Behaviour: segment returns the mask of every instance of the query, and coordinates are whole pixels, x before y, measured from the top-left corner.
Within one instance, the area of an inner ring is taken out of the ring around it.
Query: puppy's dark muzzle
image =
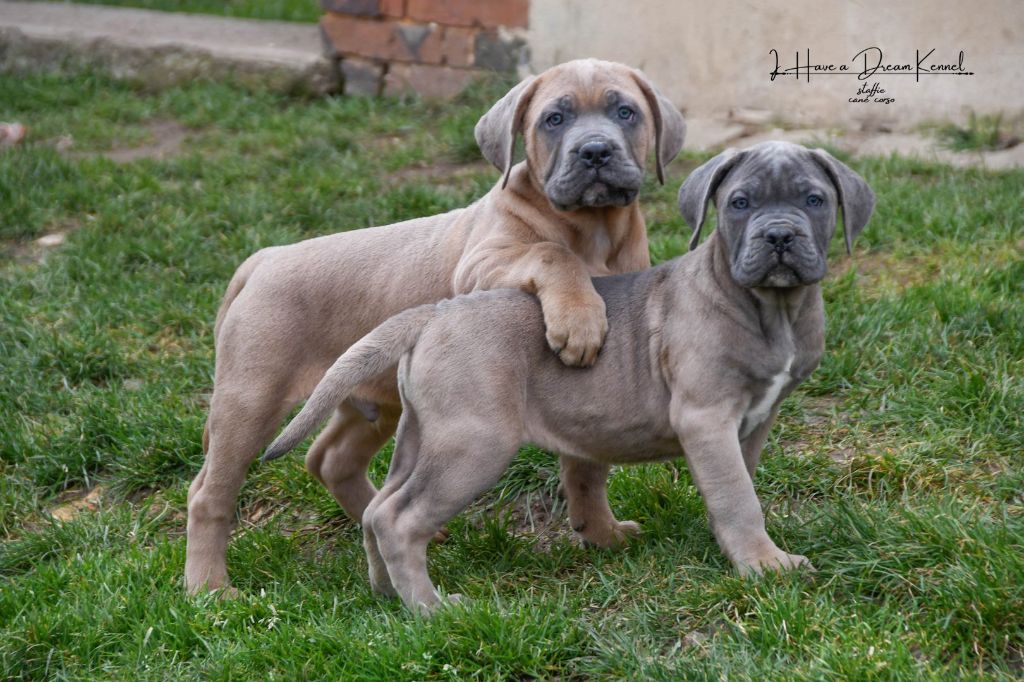
[[[575,210],[580,208],[623,207],[635,202],[643,182],[643,169],[630,157],[626,148],[621,142],[607,136],[590,133],[585,137],[566,142],[566,151],[551,166],[545,178],[545,191],[554,206],[560,210]]]
[[[795,231],[789,227],[773,226],[764,233],[763,238],[772,249],[779,255],[789,250],[792,246],[795,236]]]
[[[823,256],[819,253],[811,234],[811,226],[798,216],[774,215],[755,218],[750,228],[750,236],[735,259],[733,273],[737,281],[746,286],[777,287],[787,287],[813,283],[820,280],[826,272]]]
[[[614,150],[611,145],[603,141],[591,141],[581,146],[578,152],[578,156],[581,162],[589,168],[596,169],[606,166],[612,159]]]

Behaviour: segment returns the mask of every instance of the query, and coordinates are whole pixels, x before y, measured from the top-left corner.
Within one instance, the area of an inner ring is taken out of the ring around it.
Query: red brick
[[[393,25],[387,22],[352,17],[339,14],[329,13],[322,17],[321,24],[324,32],[339,53],[357,55],[382,59],[390,59],[394,50],[393,44],[396,39]]]
[[[458,67],[467,67],[472,66],[475,52],[475,38],[477,31],[473,29],[447,26],[449,27],[440,27],[424,40],[422,45],[418,52],[419,57],[418,62],[428,64],[441,64]]]
[[[435,27],[431,34],[424,39],[416,52],[418,57],[413,61],[421,63],[438,65],[442,64],[444,60],[443,47],[443,27]],[[412,26],[424,26],[419,24],[412,24]]]
[[[420,61],[423,55],[433,57],[432,62],[441,63],[441,32],[438,27],[413,24],[405,24],[389,20],[379,20],[329,13],[322,18],[321,26],[338,53],[344,55],[353,55],[386,61]]]
[[[381,15],[394,18],[400,18],[405,16],[405,0],[379,0],[379,11]]]
[[[428,99],[450,99],[464,90],[472,80],[481,75],[478,71],[440,66],[413,64],[396,64],[391,64],[385,78],[384,95],[396,95],[414,93]]]
[[[440,64],[442,60],[442,42],[443,28],[435,25],[418,24],[406,22],[401,23],[395,22],[395,31],[400,47],[404,48],[396,53],[395,60]]]
[[[528,22],[529,0],[407,0],[406,13],[409,18],[417,21],[432,22],[456,26],[479,26],[487,28],[506,27],[526,27]]]
[[[442,46],[442,60],[445,65],[457,67],[468,67],[474,65],[475,43],[477,31],[473,29],[449,26],[445,28]]]

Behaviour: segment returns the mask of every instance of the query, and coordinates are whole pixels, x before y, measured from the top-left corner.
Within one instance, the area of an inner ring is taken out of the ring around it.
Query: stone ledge
[[[233,81],[247,87],[308,94],[325,94],[339,90],[340,78],[332,60],[324,56],[324,44],[317,25],[197,16],[141,10],[52,3],[0,1],[0,70],[22,72],[59,70],[89,66],[154,89],[201,78]]]

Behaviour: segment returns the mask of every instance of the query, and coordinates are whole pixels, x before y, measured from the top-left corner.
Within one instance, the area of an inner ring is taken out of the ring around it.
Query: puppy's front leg
[[[684,410],[674,416],[674,425],[683,447],[689,468],[706,504],[712,529],[723,552],[742,575],[761,574],[767,570],[784,570],[803,566],[812,568],[806,557],[787,553],[778,548],[766,532],[763,514],[744,460],[737,433],[737,424],[719,409]]]
[[[572,366],[590,366],[595,362],[608,329],[604,300],[596,292],[583,262],[567,247],[551,242],[528,244],[490,239],[465,255],[455,272],[455,288],[457,292],[506,287],[514,287],[537,295],[541,304],[546,330],[547,342],[565,364]]]
[[[771,411],[770,415],[745,438],[740,443],[745,464],[751,479],[753,480],[769,432],[778,414],[778,404]]]

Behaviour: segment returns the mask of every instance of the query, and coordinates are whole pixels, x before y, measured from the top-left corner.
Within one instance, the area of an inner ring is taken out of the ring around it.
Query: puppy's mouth
[[[617,177],[618,173],[603,173],[604,168],[599,170],[591,170],[565,183],[550,183],[548,197],[557,209],[564,211],[576,210],[582,208],[622,207],[630,205],[637,199],[641,185],[632,178],[625,179]]]
[[[784,263],[781,260],[769,270],[762,279],[758,286],[762,288],[791,288],[805,284],[798,270]]]
[[[584,189],[579,200],[580,205],[588,207],[621,206],[625,206],[633,202],[638,194],[638,189],[627,187],[617,187],[602,181],[597,181]]]
[[[733,265],[733,277],[738,283],[749,288],[791,288],[813,284],[824,278],[825,268],[813,267],[799,261],[798,257],[790,253],[774,254],[763,257],[758,266],[752,267],[739,261]]]

